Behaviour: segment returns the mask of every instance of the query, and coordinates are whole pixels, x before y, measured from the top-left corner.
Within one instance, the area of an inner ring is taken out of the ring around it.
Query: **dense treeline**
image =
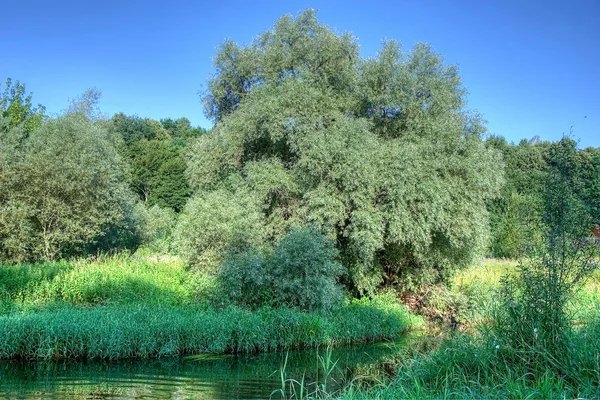
[[[587,230],[600,223],[600,148],[588,148],[581,150],[577,148],[577,142],[567,136],[556,142],[539,141],[536,137],[530,141],[522,140],[517,144],[510,144],[502,137],[491,137],[485,143],[490,147],[495,148],[502,152],[505,165],[505,175],[506,183],[502,190],[502,195],[489,204],[492,233],[489,250],[489,254],[496,257],[518,258],[526,254],[531,246],[540,240],[539,234],[553,222],[548,219],[552,214],[552,194],[547,189],[553,186],[551,180],[558,173],[564,174],[572,191],[569,201],[582,209],[587,219]]]
[[[573,200],[585,210],[590,227],[600,222],[600,149],[579,150],[569,137],[555,143],[522,140],[517,146],[495,136],[487,139],[482,119],[466,107],[466,91],[455,66],[449,66],[428,46],[420,43],[407,53],[394,41],[385,42],[375,58],[361,59],[356,38],[346,34],[340,35],[319,23],[311,9],[294,18],[286,16],[246,47],[227,40],[219,47],[215,60],[216,72],[203,99],[207,116],[216,123],[210,132],[192,126],[187,118],[154,120],[119,113],[108,119],[97,110],[99,92],[92,89],[77,99],[60,116],[46,117],[43,106],[34,106],[23,84],[8,80],[0,102],[0,263],[14,263],[58,259],[142,247],[157,253],[177,252],[194,271],[221,276],[222,282],[236,283],[230,301],[245,306],[282,305],[311,309],[328,309],[343,298],[340,283],[353,294],[373,293],[384,284],[409,290],[444,278],[452,269],[469,264],[477,256],[516,257],[524,253],[544,226],[552,226],[545,213],[552,200],[544,188],[558,169],[573,182]],[[293,282],[298,293],[291,297],[283,282]]]
[[[167,251],[171,231],[175,223],[176,212],[180,211],[191,193],[185,175],[186,163],[183,154],[187,141],[206,132],[200,128],[193,128],[186,118],[157,121],[119,114],[110,119],[104,118],[97,108],[100,92],[93,89],[86,92],[57,117],[45,117],[43,106],[34,107],[24,85],[9,79],[0,102],[0,199],[2,207],[0,214],[0,254],[3,263],[47,261],[68,257],[125,249],[134,250],[142,244],[156,251]]]

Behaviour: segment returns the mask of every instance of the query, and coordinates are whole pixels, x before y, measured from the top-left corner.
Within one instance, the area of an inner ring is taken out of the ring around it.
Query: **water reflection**
[[[287,353],[260,353],[248,355],[204,355],[146,360],[125,360],[110,362],[67,361],[53,362],[37,362],[7,361],[0,363],[0,397],[17,398],[87,398],[91,397],[114,398],[174,399],[179,398],[222,399],[246,399],[269,398],[273,392],[281,387],[281,369]],[[363,346],[342,347],[331,350],[331,361],[338,361],[327,383],[328,390],[337,390],[358,375],[382,378],[385,374],[385,363],[390,361],[410,347],[411,339],[405,338],[398,342],[379,343]],[[303,375],[306,382],[323,381],[323,370],[319,365],[321,360],[327,357],[327,349],[288,351],[285,376],[300,379]],[[276,393],[273,398],[281,397]]]

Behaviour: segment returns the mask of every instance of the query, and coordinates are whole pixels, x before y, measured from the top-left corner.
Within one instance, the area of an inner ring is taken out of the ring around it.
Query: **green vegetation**
[[[281,348],[312,347],[319,345],[350,343],[394,338],[407,329],[411,320],[403,306],[376,302],[353,303],[328,316],[285,309],[264,309],[254,312],[234,307],[219,311],[198,309],[194,307],[165,307],[148,305],[102,306],[91,308],[62,307],[35,313],[1,315],[0,328],[4,333],[0,340],[0,358],[52,359],[63,358],[112,359],[134,357],[154,357],[183,354],[270,351]]]
[[[206,353],[268,351],[280,348],[304,347],[395,338],[417,322],[393,296],[356,300],[341,306],[328,314],[281,308],[263,308],[253,311],[233,306],[219,307],[221,296],[227,296],[210,277],[203,277],[186,269],[182,262],[167,256],[157,260],[115,256],[104,259],[3,267],[0,271],[0,289],[2,304],[0,316],[0,358],[44,359],[49,358],[98,358],[151,357],[192,353]]]
[[[544,181],[541,220],[545,229],[539,231],[542,241],[529,243],[529,256],[520,261],[515,271],[502,277],[496,291],[490,293],[495,297],[486,322],[479,323],[471,335],[456,334],[430,353],[422,354],[399,368],[397,377],[389,385],[364,392],[351,390],[347,392],[348,397],[388,398],[489,397],[541,397],[546,398],[597,397],[600,380],[598,360],[600,356],[600,320],[597,312],[600,308],[600,295],[597,291],[597,281],[592,283],[587,291],[580,291],[597,269],[600,251],[596,243],[587,237],[592,216],[583,197],[573,170],[572,154],[564,142],[553,149],[554,156]],[[575,311],[592,296],[596,313],[579,313]]]
[[[255,306],[272,305],[314,311],[330,311],[339,307],[345,297],[341,288],[337,283],[337,279],[343,272],[343,267],[337,260],[337,251],[331,242],[312,230],[304,228],[294,230],[277,244],[268,259],[254,249],[243,253],[230,256],[225,262],[220,274],[224,289],[230,293],[230,298],[240,304]]]
[[[500,153],[485,146],[481,138],[484,129],[480,119],[465,108],[465,92],[456,68],[445,66],[441,57],[427,45],[419,44],[409,53],[404,53],[395,41],[386,42],[376,58],[361,60],[356,39],[349,34],[339,35],[318,23],[314,10],[309,10],[294,18],[287,16],[245,48],[228,40],[219,49],[215,60],[216,76],[209,81],[205,103],[206,113],[217,121],[214,130],[192,143],[188,158],[188,174],[192,188],[201,201],[216,195],[231,197],[237,211],[251,215],[256,228],[242,232],[252,241],[260,231],[267,242],[276,243],[295,225],[312,225],[335,241],[347,273],[345,284],[355,295],[375,293],[380,284],[397,284],[405,288],[439,280],[450,270],[468,264],[486,245],[488,223],[486,206],[499,192],[502,181]],[[190,246],[185,238],[183,255],[193,262],[199,259],[198,254],[215,251],[218,247]],[[213,213],[193,214],[199,228],[212,229],[205,221],[213,214],[212,219],[223,221],[219,207]]]
[[[502,190],[502,195],[489,204],[492,239],[489,246],[489,254],[494,257],[517,258],[526,255],[532,244],[540,241],[539,233],[546,222],[543,217],[546,200],[546,181],[554,176],[559,166],[568,175],[567,179],[573,190],[571,196],[573,201],[580,204],[589,219],[587,229],[600,224],[600,148],[577,149],[577,142],[568,136],[555,143],[523,140],[517,145],[508,144],[503,138],[491,137],[486,142],[487,146],[501,150],[505,163],[506,183]]]
[[[479,318],[477,323],[462,326],[465,332],[456,332],[440,342],[426,345],[426,349],[399,361],[394,379],[372,386],[360,386],[360,379],[334,396],[349,399],[428,398],[597,398],[600,381],[598,362],[600,343],[600,293],[598,289],[600,274],[597,270],[574,297],[565,310],[571,324],[559,335],[561,342],[555,342],[553,336],[556,332],[554,323],[542,329],[543,319],[550,320],[553,314],[542,315],[542,320],[534,324],[529,318],[537,315],[537,304],[521,303],[529,308],[524,315],[511,315],[518,318],[513,321],[502,319],[495,322],[489,318],[493,298],[506,289],[502,287],[501,278],[509,271],[512,280],[519,280],[519,271],[514,262],[490,261],[481,266],[474,266],[454,277],[451,291],[455,295],[444,297],[449,302],[443,305],[443,298],[436,306],[450,308],[459,315]],[[456,296],[467,296],[467,301],[459,303],[464,309],[457,308]],[[513,312],[514,308],[503,307],[500,311]],[[556,350],[562,350],[566,349],[568,354],[556,354]],[[557,303],[548,303],[551,308]],[[480,302],[489,304],[481,307]]]
[[[448,65],[425,43],[405,52],[396,41],[386,41],[375,58],[361,59],[357,39],[319,24],[312,9],[295,17],[285,16],[245,47],[228,40],[217,49],[214,74],[203,97],[206,115],[216,123],[210,131],[192,127],[187,118],[155,120],[117,113],[111,119],[99,110],[100,91],[92,88],[73,101],[61,115],[48,117],[20,82],[8,80],[0,98],[0,357],[33,359],[150,357],[211,352],[247,352],[393,338],[416,323],[398,298],[423,315],[441,336],[449,336],[400,364],[393,382],[367,389],[348,386],[343,397],[509,397],[598,396],[600,332],[597,264],[599,251],[590,233],[600,222],[600,149],[580,149],[570,136],[554,143],[524,140],[515,146],[498,137],[486,137],[482,118],[466,107],[466,92],[456,67]],[[479,267],[483,255],[518,260],[489,262]],[[330,374],[333,360],[323,360],[325,373]],[[312,395],[327,396],[324,387]]]

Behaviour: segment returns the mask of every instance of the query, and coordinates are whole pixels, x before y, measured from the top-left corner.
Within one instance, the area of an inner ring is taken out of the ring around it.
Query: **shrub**
[[[281,306],[300,308],[304,310],[314,310],[329,311],[339,305],[344,298],[342,288],[337,284],[337,280],[343,272],[343,267],[337,260],[338,253],[332,242],[310,228],[297,228],[279,242],[268,262],[268,270],[273,281],[272,287],[276,303]]]
[[[305,311],[319,311],[328,312],[340,305],[344,297],[343,291],[337,280],[343,272],[343,266],[337,261],[338,253],[332,243],[314,230],[307,228],[296,228],[278,243],[271,256],[254,248],[239,252],[230,252],[219,270],[219,277],[222,293],[235,304],[246,307],[254,308],[269,306],[299,309]]]
[[[163,208],[157,205],[148,208],[142,203],[138,203],[135,208],[135,213],[139,222],[140,230],[140,246],[154,252],[164,254],[168,252],[171,244],[172,235],[176,222],[176,214],[171,208]]]
[[[220,279],[223,293],[227,293],[228,299],[234,303],[240,305],[248,306],[254,309],[266,304],[272,301],[272,292],[271,290],[272,278],[267,268],[266,257],[254,248],[241,253],[229,255],[221,267],[220,274]]]
[[[264,241],[263,217],[260,212],[260,207],[253,195],[242,188],[235,190],[222,189],[208,193],[200,192],[190,199],[180,217],[174,233],[174,246],[179,254],[183,256],[189,264],[196,269],[208,272],[214,271],[222,261],[226,250],[242,251],[254,246],[260,246]]]

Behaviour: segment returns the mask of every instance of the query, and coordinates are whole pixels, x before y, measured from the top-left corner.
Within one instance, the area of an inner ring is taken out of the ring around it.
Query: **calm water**
[[[125,398],[148,399],[183,398],[212,399],[231,399],[282,398],[275,391],[281,387],[281,374],[287,353],[286,377],[301,380],[304,374],[305,382],[323,382],[323,369],[319,364],[327,355],[327,349],[282,352],[281,353],[241,355],[205,355],[149,360],[133,360],[109,362],[83,362],[79,361],[43,362],[0,362],[0,398]],[[333,391],[342,387],[355,376],[367,376],[374,380],[384,378],[392,360],[407,350],[413,342],[410,337],[397,342],[337,348],[331,350],[330,360],[337,362],[327,381],[327,391]]]

